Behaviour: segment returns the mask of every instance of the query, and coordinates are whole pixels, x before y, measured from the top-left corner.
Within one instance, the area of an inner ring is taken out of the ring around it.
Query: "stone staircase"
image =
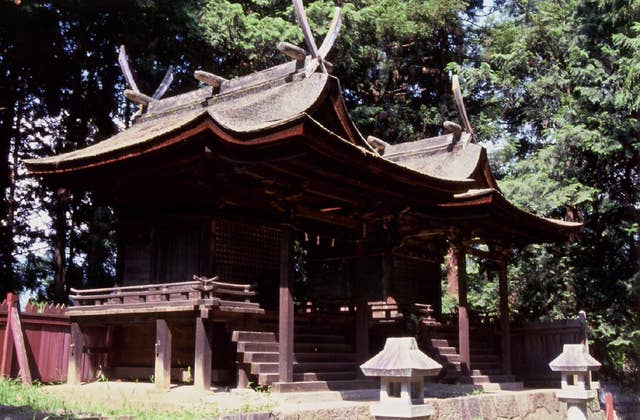
[[[430,342],[433,356],[444,366],[444,372],[440,379],[446,383],[463,382],[470,383],[482,386],[485,391],[512,390],[518,390],[523,388],[522,382],[518,382],[513,375],[507,374],[504,368],[498,351],[483,337],[472,334],[470,350],[471,354],[471,363],[469,375],[463,375],[461,371],[460,355],[457,348],[458,342],[457,331],[451,330],[443,330],[435,333],[436,338],[431,338]]]
[[[277,337],[274,332],[248,331],[233,331],[232,340],[237,344],[238,363],[241,363],[250,381],[263,386],[272,386],[272,390],[276,392],[287,392],[333,390],[343,390],[378,387],[375,381],[358,379],[359,368],[356,362],[356,357],[351,344],[346,342],[344,336],[327,333],[312,333],[300,332],[294,335],[294,347],[293,382],[287,383],[279,382],[278,365],[278,348]]]

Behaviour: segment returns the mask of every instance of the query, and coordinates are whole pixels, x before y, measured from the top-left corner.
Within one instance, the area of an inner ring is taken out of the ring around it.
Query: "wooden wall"
[[[209,223],[202,219],[187,218],[180,215],[170,215],[160,219],[152,217],[145,218],[139,215],[122,215],[118,233],[119,237],[119,256],[122,260],[118,264],[123,273],[118,273],[119,284],[126,285],[188,281],[192,280],[194,274],[208,275],[206,268],[208,261],[202,250],[205,245]]]
[[[440,312],[441,300],[441,288],[440,284],[442,275],[439,263],[412,258],[405,258],[394,255],[393,262],[393,277],[390,289],[390,294],[395,298],[398,303],[418,303],[431,304],[436,312]]]

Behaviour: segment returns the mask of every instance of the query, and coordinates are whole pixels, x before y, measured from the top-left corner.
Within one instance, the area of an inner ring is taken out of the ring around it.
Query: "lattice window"
[[[216,245],[216,271],[222,281],[245,283],[257,283],[266,277],[271,277],[279,272],[279,251],[280,231],[276,229],[226,220],[216,221],[215,235]]]

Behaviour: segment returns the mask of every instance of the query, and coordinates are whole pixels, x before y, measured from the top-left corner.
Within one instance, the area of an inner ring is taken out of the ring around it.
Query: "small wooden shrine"
[[[153,378],[163,388],[193,372],[195,384],[207,389],[213,380],[244,385],[249,378],[280,391],[368,386],[357,378],[357,366],[381,348],[372,337],[412,311],[429,319],[440,315],[442,264],[447,253],[457,262],[458,322],[447,343],[433,339],[434,345],[454,349],[458,371],[467,376],[483,375],[472,363],[465,263],[467,252],[500,262],[501,364],[508,375],[510,356],[506,264],[509,249],[529,243],[564,240],[579,229],[579,224],[541,218],[516,208],[502,195],[491,172],[484,147],[474,143],[472,131],[463,112],[464,129],[450,122],[448,135],[395,145],[373,138],[364,139],[349,117],[337,78],[327,73],[331,66],[325,59],[340,26],[339,11],[325,43],[318,49],[306,33],[311,53],[285,43],[278,47],[294,60],[253,74],[228,80],[203,71],[196,72],[202,88],[172,97],[161,98],[172,77],[168,76],[152,98],[137,91],[123,53],[120,59],[131,87],[126,96],[142,105],[133,126],[108,139],[77,151],[25,162],[29,171],[51,186],[91,191],[96,203],[112,207],[118,216],[117,285],[112,288],[71,291],[76,305],[68,309],[72,330],[69,382],[80,382],[83,359],[97,363],[88,353],[103,353],[101,368],[111,378]],[[92,342],[96,329],[104,334],[99,343]]]

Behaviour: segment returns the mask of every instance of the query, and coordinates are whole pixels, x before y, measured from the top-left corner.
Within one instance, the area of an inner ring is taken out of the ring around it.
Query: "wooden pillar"
[[[282,227],[280,243],[280,276],[279,299],[279,363],[278,371],[279,377],[279,382],[293,382],[294,335],[294,315],[293,288],[293,237],[290,226],[286,225]]]
[[[392,287],[393,269],[393,256],[389,253],[385,253],[382,260],[383,278],[382,276],[383,292],[383,300],[386,301],[391,294]]]
[[[458,296],[458,276],[457,255],[453,246],[452,245],[449,249],[447,256],[446,268],[445,269],[447,277],[447,291],[448,295],[456,297]]]
[[[356,241],[356,247],[355,251],[356,255],[356,304],[355,325],[356,351],[358,363],[363,363],[369,359],[369,309],[367,301],[367,261],[366,246],[363,240]]]
[[[165,319],[156,319],[155,364],[154,375],[156,387],[163,389],[169,389],[171,381],[171,364],[172,342],[172,335],[168,324]]]
[[[459,349],[461,365],[461,372],[464,376],[470,374],[470,342],[469,321],[467,295],[466,255],[462,243],[456,244],[453,250],[457,263],[458,302],[459,300],[458,317]]]
[[[198,315],[195,320],[195,344],[194,379],[194,384],[195,388],[206,391],[210,390],[211,384],[212,356],[212,341],[211,326],[208,322],[207,318]]]
[[[502,356],[503,366],[506,374],[511,374],[511,339],[509,314],[508,287],[507,264],[506,260],[501,260],[499,268],[499,306],[500,310],[501,338]]]
[[[0,362],[0,374],[2,377],[9,378],[11,374],[11,370],[13,358],[13,339],[11,335],[11,309],[14,305],[15,297],[14,293],[7,293],[6,300],[7,311],[3,345],[2,350],[2,358]]]
[[[71,322],[70,329],[70,346],[68,368],[67,379],[67,383],[73,385],[80,384],[82,380],[82,365],[84,341],[84,334],[80,325],[76,322]]]

